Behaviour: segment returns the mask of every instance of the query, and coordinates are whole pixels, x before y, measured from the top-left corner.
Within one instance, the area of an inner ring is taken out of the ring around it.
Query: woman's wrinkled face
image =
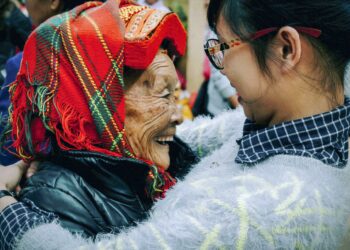
[[[224,68],[221,72],[228,78],[231,84],[237,91],[239,97],[239,101],[243,108],[245,113],[248,118],[261,124],[269,123],[268,122],[272,110],[270,110],[273,98],[269,94],[269,89],[271,85],[259,68],[255,54],[252,47],[247,43],[242,43],[241,45],[229,49],[225,51],[223,62]],[[216,28],[220,42],[224,42],[228,44],[233,40],[240,37],[233,33],[227,23],[221,15]]]
[[[170,166],[169,147],[168,143],[173,140],[176,130],[176,126],[182,122],[182,117],[175,102],[174,92],[178,80],[175,68],[172,61],[167,54],[158,53],[152,63],[132,85],[125,93],[126,107],[125,130],[128,141],[136,155],[140,158],[152,161],[158,166],[166,169]]]

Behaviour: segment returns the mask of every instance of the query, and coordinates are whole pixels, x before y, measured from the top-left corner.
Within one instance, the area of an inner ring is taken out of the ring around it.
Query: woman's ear
[[[285,73],[289,72],[292,69],[298,64],[301,58],[302,50],[300,36],[297,30],[289,26],[285,26],[280,29],[276,38],[277,39],[276,44],[278,44],[278,56],[280,59],[282,63],[282,72]]]

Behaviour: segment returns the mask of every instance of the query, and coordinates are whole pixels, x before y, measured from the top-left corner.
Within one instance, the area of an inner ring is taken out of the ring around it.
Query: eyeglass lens
[[[207,43],[207,48],[211,49],[209,48],[218,47],[211,53],[210,54],[210,58],[211,56],[212,60],[214,63],[218,68],[222,68],[224,66],[222,65],[224,54],[222,50],[221,52],[220,45],[220,44],[218,40],[209,40]]]

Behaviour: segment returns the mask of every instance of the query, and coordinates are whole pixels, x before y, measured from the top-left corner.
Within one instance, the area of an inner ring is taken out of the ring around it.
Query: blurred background
[[[201,84],[204,80],[203,71],[203,65],[198,62],[204,62],[204,53],[202,45],[204,44],[207,23],[206,20],[206,3],[209,1],[201,0],[165,0],[164,3],[173,11],[177,13],[183,22],[187,30],[188,34],[188,44],[187,55],[182,61],[179,66],[180,71],[186,76],[187,82],[187,90],[191,93],[196,92],[199,88]]]

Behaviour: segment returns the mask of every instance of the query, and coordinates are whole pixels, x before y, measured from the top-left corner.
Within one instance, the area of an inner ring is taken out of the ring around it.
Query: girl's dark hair
[[[323,32],[319,38],[313,38],[310,36],[302,34],[314,47],[318,58],[317,68],[322,74],[325,86],[321,89],[334,90],[340,86],[334,86],[335,82],[343,81],[346,65],[350,58],[350,0],[242,0],[211,0],[208,9],[208,21],[211,28],[216,32],[216,25],[220,14],[230,27],[232,32],[236,34],[243,40],[248,40],[250,36],[259,30],[272,27],[295,26],[301,26],[320,29]],[[249,41],[253,48],[259,65],[262,71],[270,75],[266,60],[269,55],[268,48],[269,43],[276,32],[253,41]]]

